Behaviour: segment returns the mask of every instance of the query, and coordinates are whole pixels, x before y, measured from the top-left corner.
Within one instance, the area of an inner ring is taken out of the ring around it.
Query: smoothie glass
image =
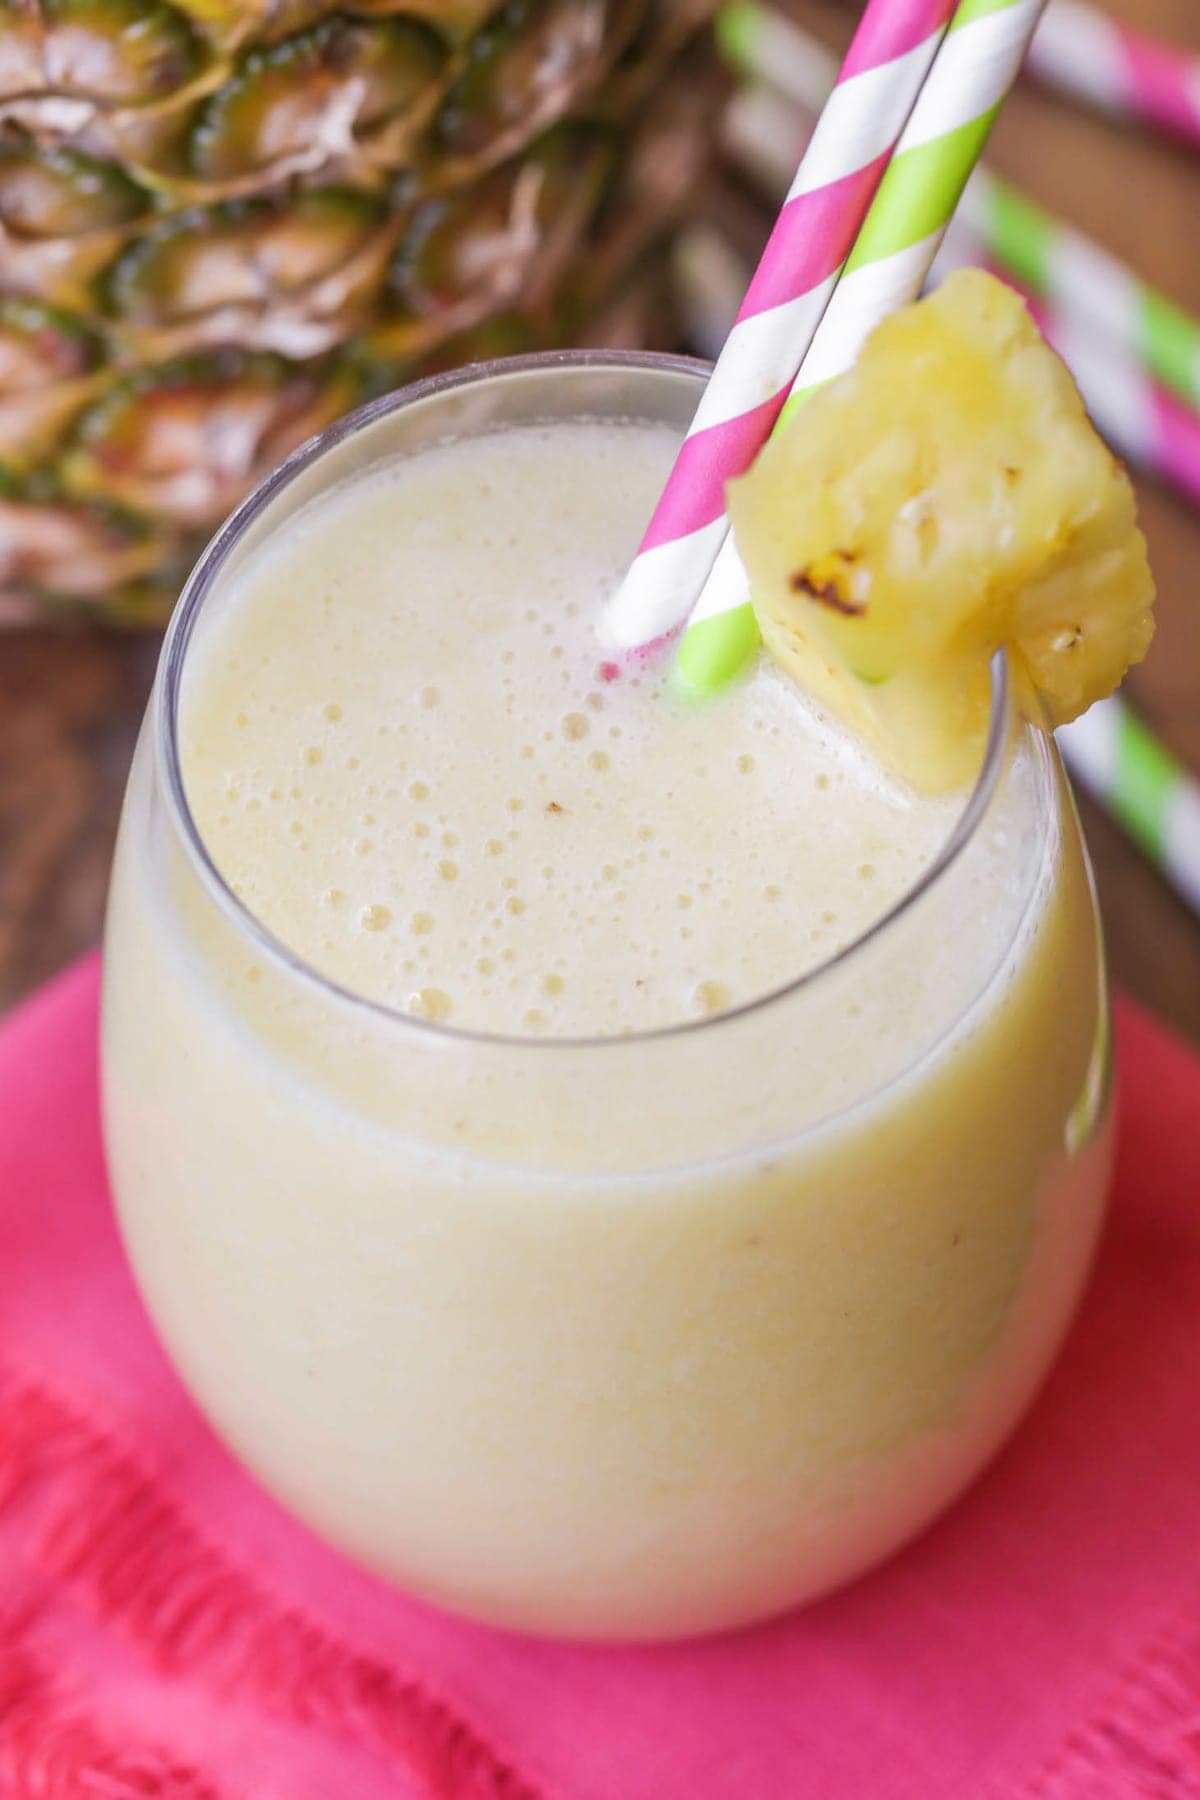
[[[298,452],[229,521],[196,568],[172,622],[129,784],[113,880],[106,945],[103,1063],[106,1143],[121,1228],[148,1310],[192,1393],[231,1446],[285,1504],[354,1556],[418,1593],[487,1621],[549,1633],[615,1639],[668,1637],[737,1625],[804,1601],[860,1573],[927,1524],[992,1456],[1036,1391],[1075,1308],[1101,1218],[1110,1162],[1107,1000],[1094,899],[1076,819],[1052,743],[1014,719],[1002,662],[993,666],[993,714],[985,762],[952,836],[921,882],[866,934],[817,970],[730,1014],[640,1035],[579,1040],[487,1036],[415,1019],[349,994],[296,959],[234,897],[197,836],[181,775],[177,723],[191,651],[254,550],[330,484],[427,445],[525,421],[634,418],[686,428],[706,372],[686,359],[586,353],[512,360],[425,382],[365,408]]]

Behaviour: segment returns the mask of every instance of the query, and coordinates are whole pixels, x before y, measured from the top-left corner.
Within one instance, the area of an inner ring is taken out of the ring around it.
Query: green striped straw
[[[1002,102],[1017,73],[1045,0],[961,0],[871,204],[831,299],[798,372],[780,421],[790,418],[815,387],[851,367],[875,323],[917,296],[968,178],[976,164]],[[727,535],[678,646],[677,675],[685,689],[696,694],[710,693],[729,681],[754,653],[759,640],[746,579],[731,535]]]
[[[1200,783],[1188,773],[1121,697],[1115,695],[1094,705],[1088,712],[1055,734],[1072,774],[1122,826],[1193,910],[1200,914]]]
[[[1159,382],[1192,408],[1200,408],[1200,321],[1097,244],[1025,196],[1011,184],[982,168],[971,175],[958,212],[999,268],[1060,309],[1062,314],[1111,338]],[[718,42],[730,66],[776,90],[806,114],[818,111],[836,72],[836,60],[822,44],[763,0],[732,0],[717,17]]]

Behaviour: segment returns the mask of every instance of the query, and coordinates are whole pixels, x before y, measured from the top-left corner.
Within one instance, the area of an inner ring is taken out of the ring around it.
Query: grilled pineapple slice
[[[979,764],[989,708],[988,658],[1006,647],[1023,710],[1051,726],[1067,722],[1114,688],[1151,642],[1153,587],[1128,478],[1092,429],[1072,379],[1009,288],[977,270],[954,273],[933,296],[892,315],[873,332],[853,369],[811,396],[729,493],[730,512],[767,647],[794,677],[919,789],[938,792],[968,780]]]

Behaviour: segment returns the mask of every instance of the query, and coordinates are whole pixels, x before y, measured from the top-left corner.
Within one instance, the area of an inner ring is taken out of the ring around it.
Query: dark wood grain
[[[98,934],[121,795],[139,720],[151,682],[157,645],[150,637],[129,638],[92,633],[33,630],[0,634],[0,1008],[9,1003],[94,942]]]
[[[0,634],[0,1009],[96,941],[123,780],[153,671],[154,641],[97,634],[28,631]],[[1130,262],[1192,310],[1200,314],[1200,157],[1133,130],[1122,129],[1030,87],[1021,87],[1004,110],[989,155],[995,167]],[[1113,971],[1118,983],[1177,1027],[1200,1040],[1200,926],[1115,828],[1085,801],[1082,808],[1097,870]],[[1200,515],[1163,489],[1139,483],[1142,513],[1160,589],[1158,640],[1149,659],[1131,680],[1131,690],[1148,720],[1179,755],[1200,766]],[[1200,52],[1200,9],[1193,0],[1108,0],[1112,13]],[[835,44],[846,36],[854,13],[830,0],[795,0],[795,9]],[[738,223],[743,242],[752,244],[762,225],[749,207]]]

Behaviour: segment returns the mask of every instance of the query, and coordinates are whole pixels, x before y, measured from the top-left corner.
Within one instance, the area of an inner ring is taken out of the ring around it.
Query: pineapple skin
[[[979,270],[964,270],[876,327],[852,369],[813,395],[730,491],[730,512],[765,642],[777,659],[895,770],[925,792],[951,789],[971,779],[980,764],[990,705],[988,662],[998,647],[1007,649],[1019,705],[1029,718],[1052,727],[1067,722],[1111,690],[1150,647],[1154,591],[1130,481],[1090,424],[1074,381],[1009,288]]]
[[[642,341],[663,314],[662,247],[697,186],[709,151],[715,74],[704,29],[716,0],[316,0],[0,0],[0,622],[83,611],[115,623],[156,623],[166,615],[195,552],[231,506],[296,445],[356,403],[423,373],[486,356],[579,341]]]

